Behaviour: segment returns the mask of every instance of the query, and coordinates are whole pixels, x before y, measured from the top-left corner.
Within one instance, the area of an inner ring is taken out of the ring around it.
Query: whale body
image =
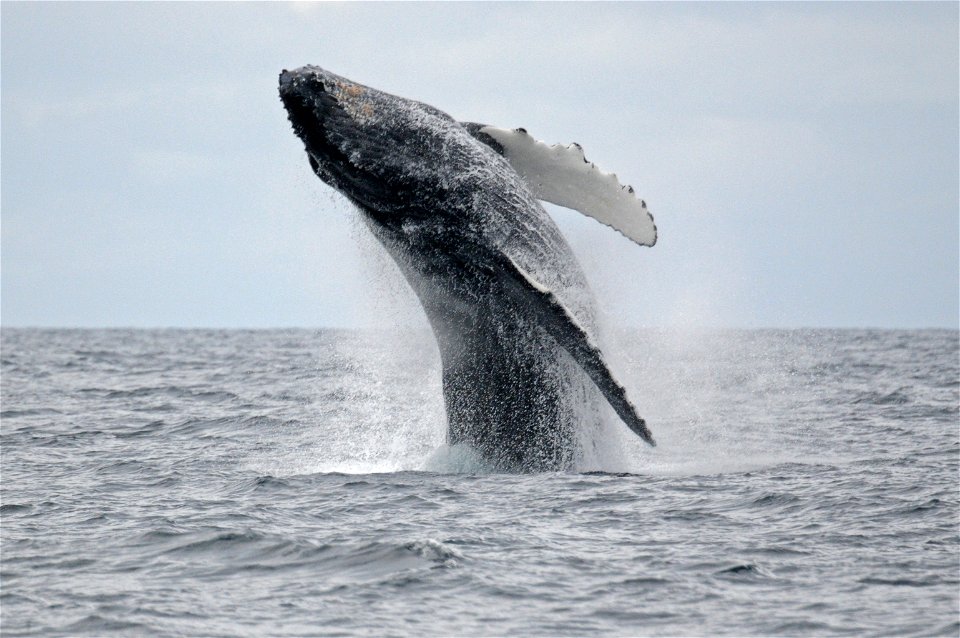
[[[571,250],[538,198],[575,208],[615,228],[639,244],[653,245],[657,231],[643,201],[585,159],[579,146],[547,147],[519,129],[510,130],[457,121],[434,107],[363,86],[313,65],[280,73],[280,96],[295,132],[304,144],[310,166],[317,176],[355,204],[367,226],[396,262],[422,305],[439,346],[449,445],[468,444],[497,469],[505,471],[552,471],[573,468],[581,452],[579,432],[602,419],[601,403],[606,400],[627,427],[652,445],[654,439],[620,383],[612,376],[596,343],[592,294]]]

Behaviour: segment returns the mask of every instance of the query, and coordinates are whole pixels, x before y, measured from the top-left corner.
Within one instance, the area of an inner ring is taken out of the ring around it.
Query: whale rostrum
[[[573,208],[609,226],[640,245],[653,246],[657,230],[644,202],[629,188],[585,159],[579,146],[548,146],[523,131],[459,122],[434,107],[373,89],[311,65],[280,74],[280,95],[295,133],[303,142],[313,172],[355,204],[367,226],[391,255],[420,301],[439,345],[449,444],[468,444],[496,468],[507,471],[565,470],[575,466],[582,451],[580,432],[602,421],[604,400],[629,429],[653,446],[653,437],[622,386],[613,376],[598,345],[592,293],[569,246],[538,200]]]

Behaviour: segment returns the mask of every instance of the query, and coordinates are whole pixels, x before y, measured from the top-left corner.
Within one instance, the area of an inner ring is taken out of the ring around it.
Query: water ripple
[[[638,395],[660,444],[651,451],[617,428],[605,432],[590,472],[519,475],[492,474],[466,447],[444,446],[444,415],[436,350],[429,334],[398,338],[344,331],[76,331],[3,329],[0,521],[2,635],[458,635],[957,635],[960,540],[957,477],[960,472],[960,343],[956,331],[739,331],[691,336],[651,331],[631,332],[620,341],[625,384]]]

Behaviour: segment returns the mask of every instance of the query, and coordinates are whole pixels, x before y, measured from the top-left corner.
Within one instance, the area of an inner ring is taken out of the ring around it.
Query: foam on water
[[[645,333],[642,342],[631,336],[635,350],[615,349],[624,371],[629,391],[644,398],[644,412],[658,440],[657,448],[649,448],[624,426],[608,406],[603,406],[603,420],[595,426],[588,414],[577,433],[582,453],[572,469],[577,472],[606,472],[661,476],[709,475],[750,471],[792,462],[814,462],[828,452],[810,432],[780,429],[773,420],[764,428],[755,428],[755,403],[771,402],[771,410],[798,400],[807,390],[791,371],[804,347],[801,341],[785,359],[772,352],[748,355],[753,367],[740,368],[737,388],[724,375],[752,346],[736,338],[718,341],[716,332],[691,333]],[[332,410],[310,417],[314,422],[300,426],[298,440],[283,450],[265,442],[262,456],[248,459],[249,468],[265,475],[284,476],[328,472],[358,474],[409,471],[474,474],[492,470],[469,446],[448,446],[438,358],[430,332],[401,333],[382,331],[353,336],[335,355],[341,374],[315,400],[324,402],[328,397],[351,402],[350,410]],[[777,398],[764,398],[764,393],[773,391]]]
[[[420,469],[432,472],[466,474],[485,474],[495,472],[495,468],[485,461],[473,447],[467,444],[448,445],[443,444],[431,453],[429,457],[422,461],[419,466],[411,469]]]

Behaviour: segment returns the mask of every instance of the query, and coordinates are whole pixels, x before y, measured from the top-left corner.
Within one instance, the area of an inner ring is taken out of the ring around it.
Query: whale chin
[[[356,164],[331,138],[334,127],[349,128],[351,120],[339,104],[336,98],[327,91],[322,81],[310,76],[304,81],[297,81],[305,75],[297,71],[282,71],[280,82],[280,96],[295,134],[303,141],[311,169],[320,179],[346,196],[357,205],[365,209],[379,211],[395,198],[395,193],[380,180]],[[344,131],[337,131],[343,137]]]

